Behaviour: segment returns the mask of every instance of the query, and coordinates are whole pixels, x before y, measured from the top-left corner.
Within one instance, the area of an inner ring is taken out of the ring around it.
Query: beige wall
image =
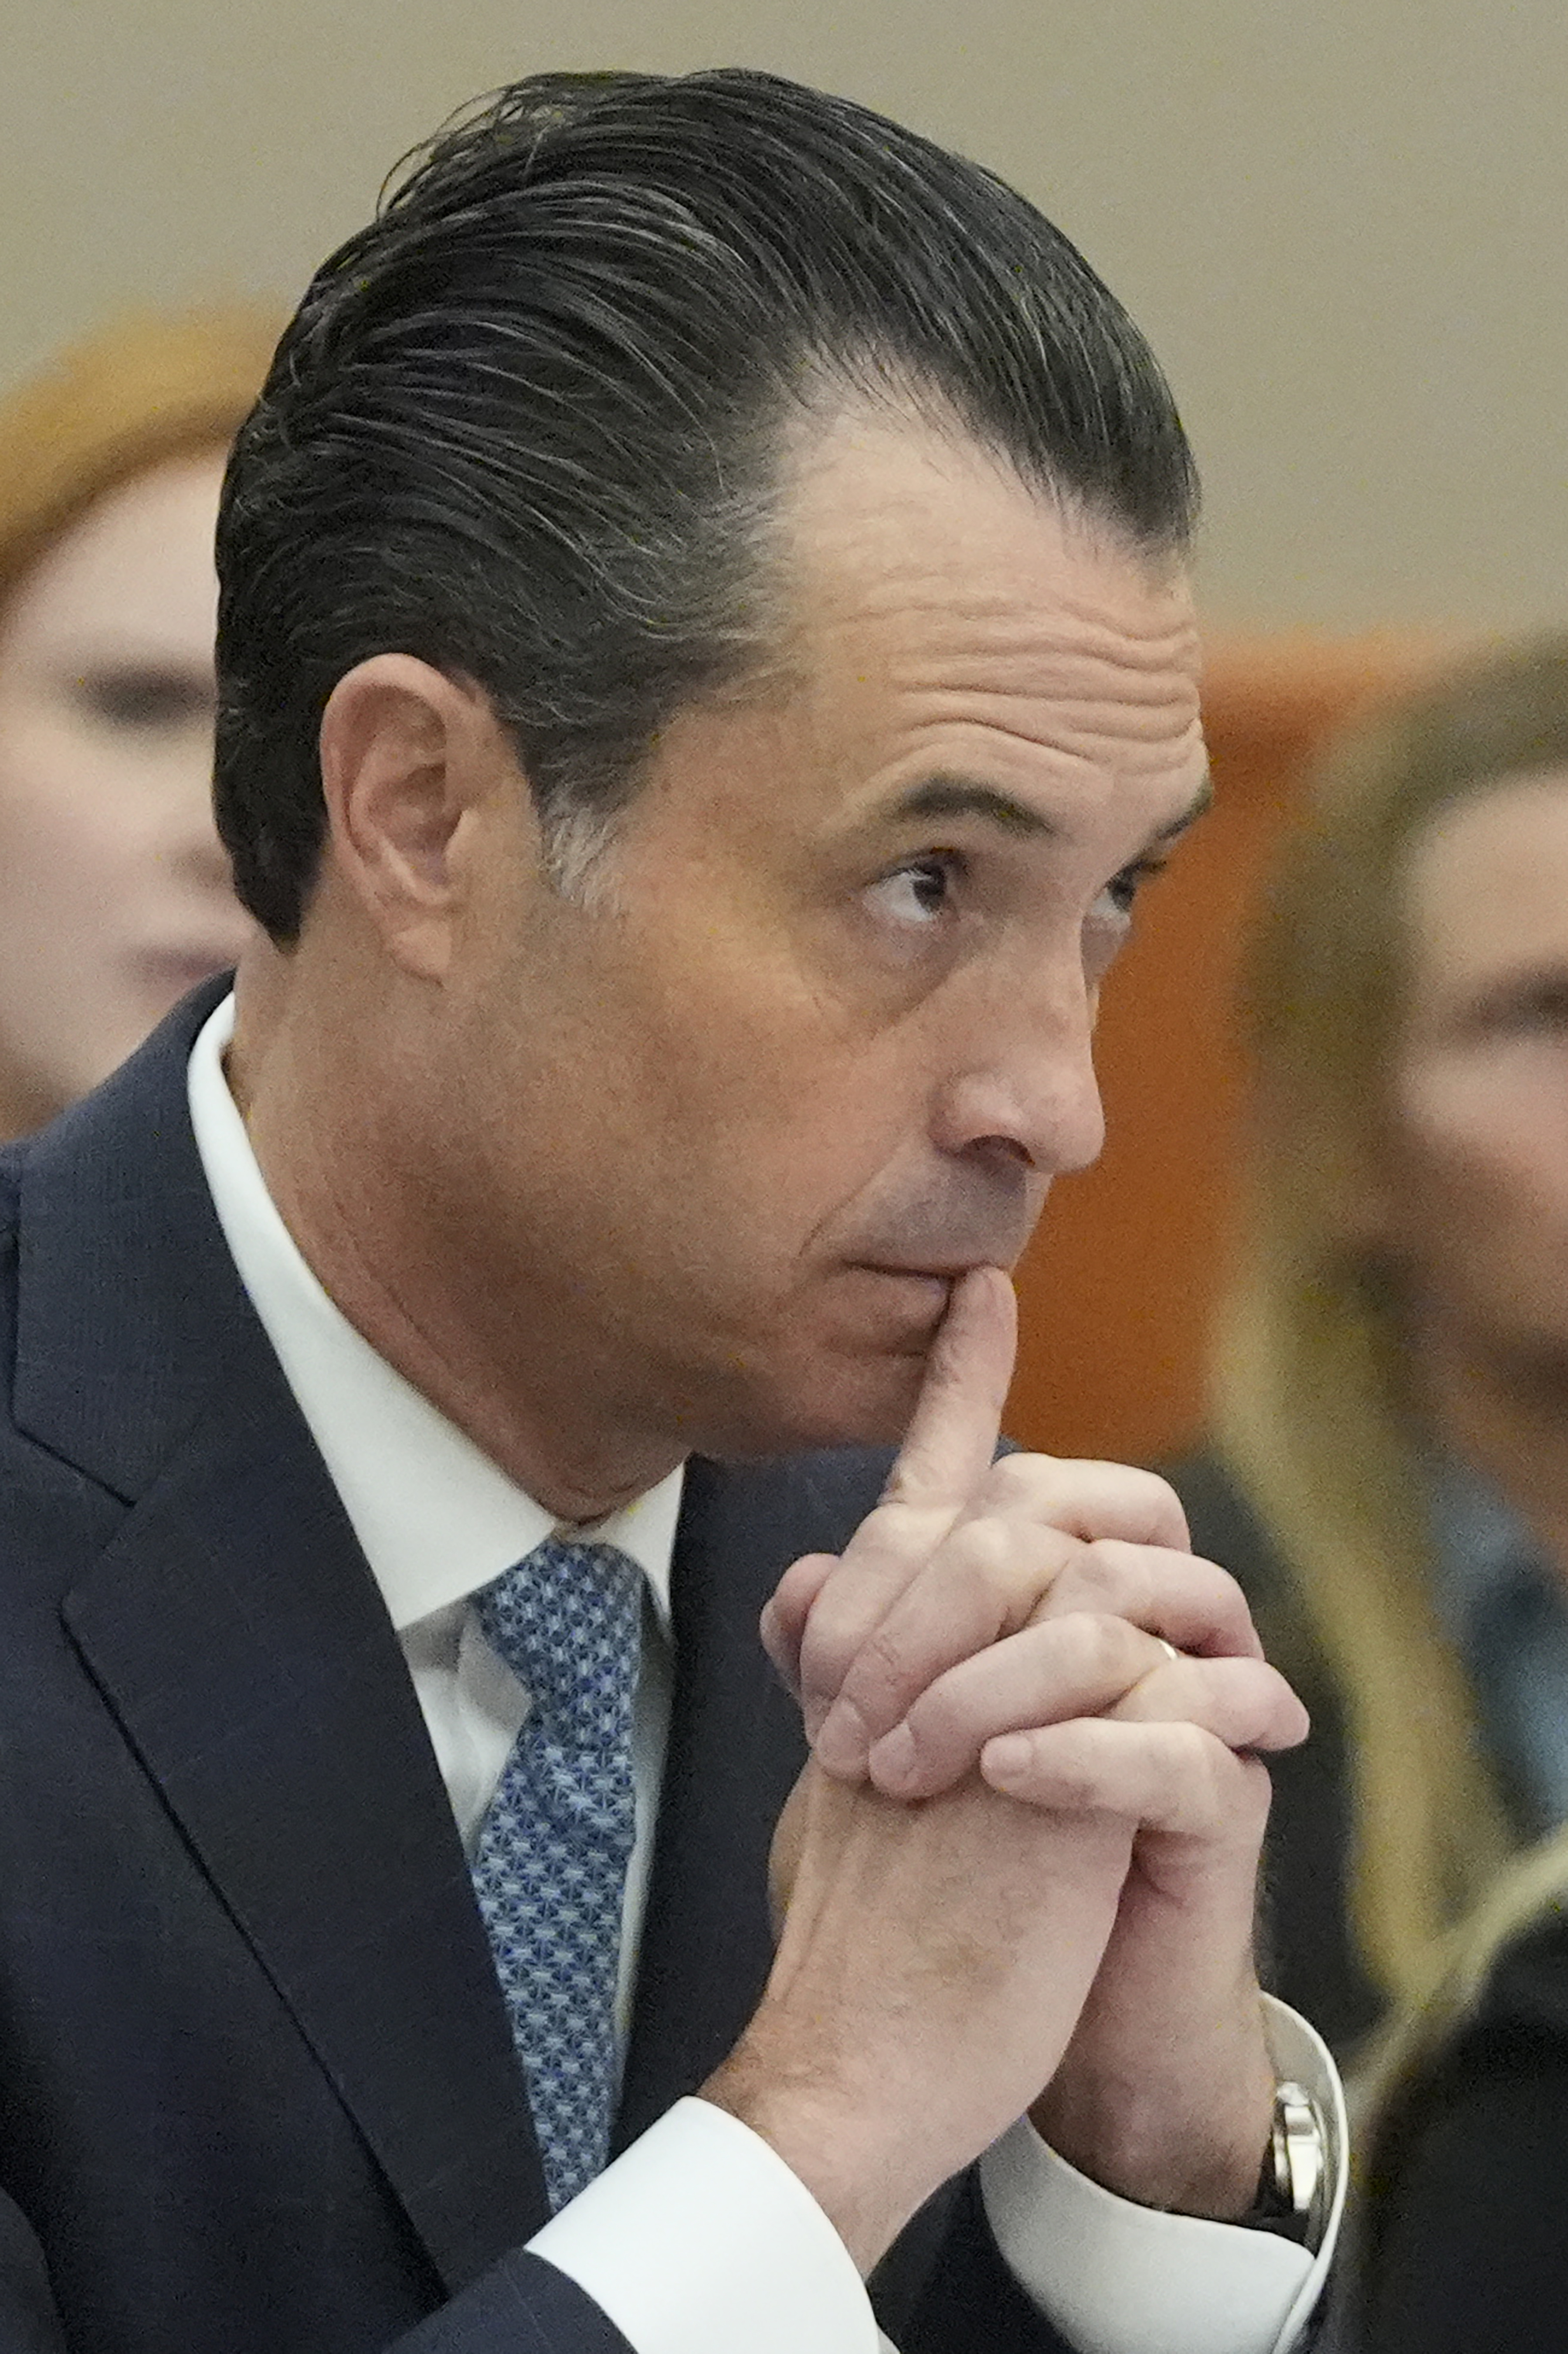
[[[1249,624],[1446,621],[1486,628],[1568,619],[1568,6],[1559,0],[0,0],[0,381],[110,306],[227,291],[296,292],[322,251],[366,214],[386,166],[456,102],[514,74],[542,65],[753,63],[830,84],[890,111],[1000,167],[1063,222],[1150,329],[1181,395],[1210,487],[1205,596],[1215,619]]]

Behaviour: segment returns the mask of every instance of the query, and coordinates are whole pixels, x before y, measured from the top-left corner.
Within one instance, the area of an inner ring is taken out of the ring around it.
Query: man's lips
[[[854,1271],[871,1278],[889,1299],[900,1298],[906,1308],[916,1308],[922,1316],[944,1312],[955,1284],[964,1271],[869,1262],[861,1264]]]
[[[866,1262],[862,1265],[861,1271],[894,1279],[944,1284],[950,1284],[959,1279],[964,1269],[947,1269],[929,1267],[895,1265],[877,1262]]]
[[[859,1291],[860,1311],[871,1318],[874,1325],[908,1339],[914,1335],[923,1348],[947,1311],[957,1277],[927,1269],[860,1262],[848,1271],[863,1278],[864,1287]]]
[[[868,1259],[853,1263],[860,1270],[875,1274],[951,1285],[978,1267],[991,1266],[1010,1267],[1012,1257],[981,1253],[957,1258],[938,1257],[918,1260]]]

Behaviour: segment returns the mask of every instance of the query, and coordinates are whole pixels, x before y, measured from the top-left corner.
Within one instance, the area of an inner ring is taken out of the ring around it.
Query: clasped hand
[[[1258,1754],[1301,1741],[1307,1715],[1263,1654],[1241,1589],[1221,1568],[1192,1557],[1179,1500],[1150,1473],[994,1451],[1016,1346],[1012,1288],[998,1269],[978,1269],[958,1284],[884,1498],[842,1554],[796,1562],[764,1615],[768,1650],[800,1701],[814,1755],[779,1834],[774,1872],[789,1900],[768,1997],[715,2094],[777,2139],[867,2262],[913,2207],[1027,2109],[1053,2147],[1111,2189],[1146,2203],[1223,2218],[1250,2204],[1268,2131],[1273,2084],[1253,1962],[1254,1893],[1269,1787]]]

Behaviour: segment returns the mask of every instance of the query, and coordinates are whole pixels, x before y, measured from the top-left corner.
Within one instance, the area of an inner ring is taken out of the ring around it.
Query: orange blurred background
[[[1245,1117],[1245,1068],[1239,1003],[1246,935],[1276,843],[1300,797],[1303,776],[1324,738],[1351,716],[1456,651],[1453,638],[1383,632],[1342,638],[1308,635],[1216,641],[1207,648],[1203,700],[1216,801],[1140,902],[1134,938],[1105,995],[1097,1049],[1109,1131],[1100,1163],[1054,1187],[1042,1226],[1020,1269],[1021,1347],[1007,1428],[1022,1444],[1050,1452],[1156,1462],[1180,1450],[1202,1427],[1205,1331],[1223,1256]]]

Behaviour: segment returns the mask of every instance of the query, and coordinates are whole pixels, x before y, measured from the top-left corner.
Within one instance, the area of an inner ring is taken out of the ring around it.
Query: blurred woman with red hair
[[[258,391],[275,338],[275,323],[247,310],[126,322],[85,340],[0,401],[0,1140],[36,1129],[115,1067],[188,986],[235,958],[248,928],[230,891],[209,808],[216,590],[211,543],[226,450]]]

